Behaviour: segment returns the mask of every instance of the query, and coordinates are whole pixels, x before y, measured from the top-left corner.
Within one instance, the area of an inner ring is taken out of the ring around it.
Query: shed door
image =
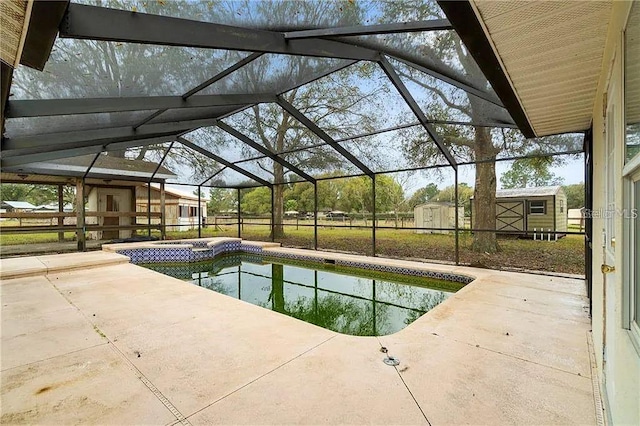
[[[433,228],[440,227],[440,212],[438,208],[432,208],[428,207],[423,209],[423,228]],[[425,232],[429,233],[433,233],[435,231],[430,229]]]
[[[496,229],[499,231],[525,231],[525,205],[524,201],[496,201]]]
[[[105,212],[120,212],[120,201],[119,196],[110,194],[106,194],[106,205]],[[119,230],[105,230],[102,234],[102,239],[114,239],[119,238]],[[119,217],[104,217],[103,226],[119,226]]]

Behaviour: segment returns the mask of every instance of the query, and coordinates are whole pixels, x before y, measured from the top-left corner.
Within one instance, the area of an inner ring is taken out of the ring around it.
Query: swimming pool
[[[465,284],[461,283],[423,277],[418,277],[317,263],[293,262],[251,254],[233,254],[220,256],[208,261],[192,263],[172,264],[144,264],[140,265],[214,291],[344,334],[363,336],[387,335],[397,332],[446,299]]]

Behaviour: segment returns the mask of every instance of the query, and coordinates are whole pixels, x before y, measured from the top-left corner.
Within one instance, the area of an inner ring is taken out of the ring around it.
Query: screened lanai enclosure
[[[358,252],[371,255],[416,257],[460,263],[477,263],[475,257],[461,256],[461,250],[489,255],[520,237],[532,239],[533,231],[501,229],[501,242],[496,235],[496,167],[520,159],[583,159],[590,140],[586,134],[553,135],[551,117],[549,135],[537,138],[517,100],[498,96],[493,87],[505,84],[497,72],[487,78],[480,67],[482,43],[457,34],[464,22],[449,22],[460,5],[455,2],[333,0],[327,1],[115,1],[13,2],[17,45],[23,51],[10,61],[3,55],[2,184],[72,185],[76,190],[72,213],[52,212],[50,218],[76,217],[75,224],[52,220],[47,232],[73,232],[82,251],[87,233],[126,229],[127,235],[169,237],[166,226],[184,227],[190,236],[230,236],[277,241],[287,245]],[[402,211],[409,193],[431,183],[452,188],[449,198],[439,200],[461,207],[470,197],[461,197],[461,174],[472,181],[473,205],[457,210],[446,227],[414,222],[412,206]],[[128,220],[112,222],[88,204],[91,190],[130,186]],[[198,199],[193,223],[169,223],[167,187],[177,189]],[[433,253],[395,252],[406,242],[419,238],[433,241]],[[4,233],[20,235],[42,231],[34,227],[3,226]],[[583,249],[583,228],[560,234],[580,238],[576,248]],[[447,231],[443,234],[419,234],[415,231]]]

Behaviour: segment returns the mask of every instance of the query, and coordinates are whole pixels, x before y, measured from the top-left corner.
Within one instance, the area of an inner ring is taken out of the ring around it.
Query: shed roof
[[[22,201],[2,201],[3,206],[4,205],[8,205],[13,208],[20,209],[35,209],[36,206],[28,202]]]
[[[535,197],[550,196],[555,195],[562,190],[562,187],[558,185],[559,186],[554,186],[534,187],[524,188],[502,189],[496,191],[496,198],[505,198],[528,197]]]
[[[429,202],[419,204],[415,206],[414,207],[414,208],[426,206],[443,206],[454,207],[456,203],[450,202],[431,201],[427,201]]]
[[[182,199],[186,199],[196,201],[198,200],[198,196],[195,194],[169,187],[165,187],[165,193]],[[153,191],[160,191],[159,185],[153,184],[151,186]],[[201,202],[207,202],[210,200],[209,197],[201,196]]]

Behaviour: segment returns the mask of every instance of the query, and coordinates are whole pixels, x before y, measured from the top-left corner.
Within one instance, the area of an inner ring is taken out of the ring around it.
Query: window
[[[179,206],[179,217],[184,218],[185,218],[189,217],[188,212],[188,206],[181,206],[183,205]]]
[[[559,200],[559,209],[560,213],[563,213],[564,211],[564,200]]]
[[[624,90],[625,110],[625,141],[626,149],[625,162],[629,162],[640,153],[640,79],[637,77],[640,72],[640,6],[637,2],[632,6],[631,11],[625,32],[624,72],[625,76]]]
[[[534,215],[542,215],[546,214],[546,200],[537,200],[533,201],[529,201],[529,212],[527,213]]]

